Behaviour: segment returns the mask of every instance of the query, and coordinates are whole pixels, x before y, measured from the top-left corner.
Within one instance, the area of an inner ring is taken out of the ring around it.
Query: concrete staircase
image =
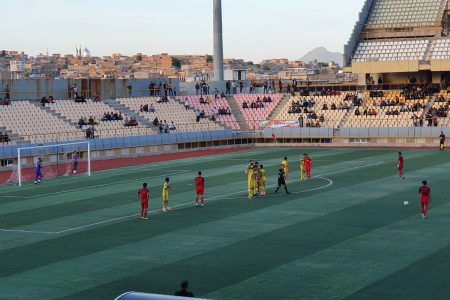
[[[354,105],[350,110],[347,111],[343,117],[338,125],[338,129],[343,128],[341,127],[345,127],[344,126],[351,115],[352,114],[354,113],[355,109]]]
[[[156,131],[157,129],[150,121],[141,116],[137,113],[128,107],[124,105],[113,99],[103,99],[102,101],[111,107],[120,112],[125,116],[131,117],[136,119],[139,123],[141,125],[152,129]]]
[[[247,123],[240,110],[240,108],[234,97],[230,96],[227,96],[226,98],[231,110],[235,117],[237,122],[242,130],[246,131],[250,130],[250,129]]]
[[[42,104],[41,103],[36,101],[32,101],[33,104],[42,110],[56,117],[65,123],[67,123],[75,127],[77,127],[77,122],[74,122],[62,115],[53,111],[48,107],[46,106],[42,106]]]
[[[287,95],[284,95],[284,96],[278,104],[276,108],[274,109],[270,115],[269,114],[268,120],[271,121],[275,120],[277,117],[282,111],[287,103],[290,101],[291,97],[288,93]]]

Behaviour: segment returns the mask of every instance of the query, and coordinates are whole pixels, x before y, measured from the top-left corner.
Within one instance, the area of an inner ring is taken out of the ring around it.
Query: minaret
[[[224,72],[223,43],[222,20],[222,11],[221,0],[213,0],[213,12],[214,34],[213,32],[214,38],[214,55],[213,59],[214,63],[214,81],[224,81]]]

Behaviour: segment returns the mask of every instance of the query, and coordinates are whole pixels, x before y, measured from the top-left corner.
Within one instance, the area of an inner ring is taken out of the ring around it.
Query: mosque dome
[[[83,51],[82,55],[83,57],[87,57],[87,58],[91,57],[91,53],[89,49],[87,48],[86,47]]]

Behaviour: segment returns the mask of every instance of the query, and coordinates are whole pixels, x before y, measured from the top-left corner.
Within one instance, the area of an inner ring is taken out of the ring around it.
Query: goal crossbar
[[[91,151],[90,142],[88,141],[79,141],[81,142],[77,142],[58,144],[45,145],[39,146],[21,147],[17,149],[18,153],[17,161],[18,181],[19,188],[21,185],[22,187],[22,167],[21,163],[22,159],[22,152],[26,150],[42,149],[49,148],[65,147],[70,146],[83,145],[87,145],[87,172],[88,176],[91,176]]]

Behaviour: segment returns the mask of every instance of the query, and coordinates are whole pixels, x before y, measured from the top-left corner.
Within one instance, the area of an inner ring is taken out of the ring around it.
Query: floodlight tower
[[[224,81],[224,67],[223,48],[223,44],[222,21],[222,9],[221,0],[213,0],[213,16],[214,30],[213,28],[214,34],[214,55],[213,59],[214,63],[214,81]]]

